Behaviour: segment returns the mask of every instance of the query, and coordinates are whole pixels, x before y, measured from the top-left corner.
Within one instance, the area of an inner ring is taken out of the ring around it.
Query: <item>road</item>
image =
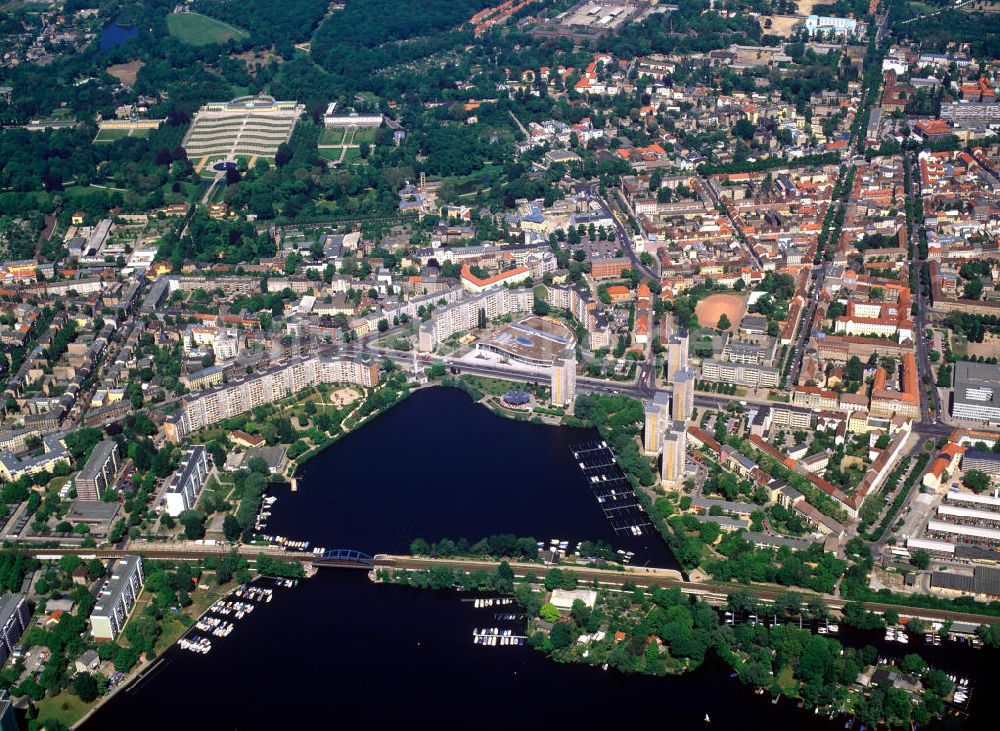
[[[510,367],[456,360],[422,353],[420,364],[440,363],[450,368],[456,368],[462,373],[517,382],[545,385],[549,383],[549,377],[546,373],[529,372]],[[579,376],[577,380],[577,391],[586,393],[622,394],[637,399],[651,399],[655,390],[646,383],[630,383],[609,381]],[[348,345],[343,352],[348,353],[366,352],[392,361],[403,366],[412,364],[412,354],[378,348],[366,343]],[[953,428],[942,422],[920,421],[913,424],[913,431],[925,439],[937,439],[949,436]],[[732,397],[700,393],[695,393],[694,404],[700,408],[724,409],[736,399]],[[802,413],[813,412],[810,408],[747,395],[740,400],[759,405],[778,406]],[[668,385],[661,389],[669,392],[672,388]]]
[[[917,306],[916,316],[914,325],[920,386],[920,400],[922,420],[935,422],[942,418],[940,396],[934,377],[925,333],[927,326],[927,313],[931,308],[930,293],[924,291],[922,272],[926,260],[920,258],[919,238],[924,221],[912,221],[908,227],[909,245],[912,252],[911,269],[915,274],[915,289],[913,293],[913,300]],[[910,200],[919,194],[920,182],[913,179],[913,172],[916,162],[915,157],[912,153],[906,153],[904,169],[907,179]],[[926,383],[932,384],[932,396],[929,403],[927,395]]]
[[[626,219],[627,213],[622,211],[621,205],[616,201],[612,202],[600,196],[596,185],[591,185],[585,188],[586,192],[598,201],[612,216],[618,237],[622,244],[622,248],[634,267],[650,280],[658,282],[660,278],[657,272],[643,264],[639,256],[634,249],[631,232],[626,227],[624,223]]]
[[[825,265],[821,264],[815,281],[812,286],[812,297],[807,292],[808,302],[801,318],[798,332],[793,342],[792,361],[786,384],[786,390],[791,391],[798,382],[807,343],[812,334],[818,296],[824,285],[826,273]]]

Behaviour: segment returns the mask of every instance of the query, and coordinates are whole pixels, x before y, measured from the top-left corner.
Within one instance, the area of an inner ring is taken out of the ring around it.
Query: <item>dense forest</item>
[[[344,9],[335,13],[320,27],[315,36],[312,49],[313,59],[326,70],[345,77],[345,82],[362,88],[369,82],[369,74],[388,67],[406,63],[455,46],[472,34],[447,31],[457,28],[477,11],[495,4],[494,0],[427,0],[420,4],[419,13],[413,13],[413,3],[406,0],[368,0],[364,2],[347,2]]]

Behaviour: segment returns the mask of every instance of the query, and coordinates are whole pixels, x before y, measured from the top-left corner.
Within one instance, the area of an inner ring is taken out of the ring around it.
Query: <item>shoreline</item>
[[[670,656],[668,643],[664,642],[662,649],[678,666],[653,669],[623,669],[616,665],[615,670],[621,674],[657,678],[680,678],[699,670],[712,653],[731,673],[729,677],[737,679],[740,686],[758,695],[769,694],[772,705],[783,699],[796,703],[804,716],[810,709],[824,716],[854,719],[855,723],[861,715],[858,708],[859,701],[864,703],[868,697],[864,692],[846,695],[837,701],[836,706],[805,705],[801,691],[807,684],[806,679],[791,675],[796,687],[789,687],[785,672],[793,672],[791,663],[770,674],[770,683],[746,679],[743,673],[751,670],[750,663],[741,659],[741,653],[747,653],[740,640],[731,645],[710,643],[700,658]],[[576,610],[561,612],[559,618],[550,622],[544,618],[540,618],[526,604],[524,598],[516,589],[528,586],[529,596],[540,593],[532,588],[537,584],[523,577],[514,580],[514,589],[471,587],[462,586],[460,577],[471,578],[471,574],[456,569],[453,590],[471,592],[483,592],[503,597],[511,597],[515,605],[525,612],[525,644],[534,652],[540,652],[549,662],[577,665],[608,671],[611,660],[610,655],[591,660],[586,659],[591,649],[596,646],[612,651],[626,640],[624,633],[619,631],[610,648],[604,645],[591,646],[591,640],[602,644],[611,634],[611,627],[601,629],[601,639],[593,639],[586,633],[562,649],[566,654],[556,649],[552,643],[553,629],[561,624],[570,626],[583,633],[584,627],[578,627],[570,618]],[[878,653],[869,665],[875,671],[881,668],[897,669],[904,659],[890,654],[883,658],[880,649],[866,639],[863,649],[840,638],[838,630],[813,632],[813,624],[819,627],[822,620],[814,617],[809,620],[809,629],[795,627],[794,617],[785,616],[780,624],[776,621],[769,627],[766,621],[760,624],[769,632],[774,629],[780,632],[787,628],[835,643],[841,655],[867,652]],[[429,575],[428,571],[405,569],[397,570],[375,570],[370,577],[373,582],[425,590],[441,591],[443,587],[420,581]],[[954,685],[940,700],[949,703],[949,707],[912,727],[923,728],[953,714],[963,713],[968,718],[968,708],[961,709],[952,701],[945,701],[958,686]],[[700,599],[691,597],[689,607],[707,606],[722,620],[724,606],[716,607]],[[622,588],[601,587],[600,591],[626,598],[633,593]],[[911,711],[923,708],[925,694],[910,699]],[[923,674],[944,672],[925,663]],[[878,725],[891,724],[891,719],[883,718]],[[730,623],[727,618],[724,623],[720,621],[719,628],[724,628]],[[847,624],[855,633],[864,629]],[[830,618],[825,618],[827,627],[831,626]],[[631,604],[626,615],[636,608]],[[805,612],[804,607],[799,614],[800,620]],[[540,592],[545,597],[547,589]]]
[[[150,660],[145,660],[143,665],[136,671],[134,676],[128,677],[113,689],[96,700],[94,704],[84,715],[69,726],[70,731],[75,731],[84,725],[88,719],[119,692],[127,688],[131,688],[159,667],[164,661],[164,656],[196,628],[196,624],[211,611],[211,607],[217,602],[233,594],[241,585],[237,584],[222,593],[196,617],[191,625],[185,628],[183,632],[169,644],[167,645]],[[252,585],[263,577],[259,575],[254,577],[248,585]]]

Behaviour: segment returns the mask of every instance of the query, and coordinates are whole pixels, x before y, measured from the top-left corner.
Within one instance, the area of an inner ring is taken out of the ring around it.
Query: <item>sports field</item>
[[[732,333],[740,322],[746,310],[747,296],[733,294],[714,294],[702,300],[696,305],[695,314],[701,327],[715,329],[722,314],[726,314],[731,326],[727,329]]]
[[[244,38],[248,35],[245,31],[207,16],[196,13],[170,13],[166,18],[169,34],[183,43],[197,46],[213,44],[223,44],[232,39]]]

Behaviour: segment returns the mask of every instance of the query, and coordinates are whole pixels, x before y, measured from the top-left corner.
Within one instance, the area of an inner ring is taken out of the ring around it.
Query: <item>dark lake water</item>
[[[137,36],[139,32],[137,26],[122,26],[115,23],[111,23],[103,29],[99,47],[102,52],[116,46],[123,44],[133,37]]]
[[[658,536],[616,535],[575,461],[570,446],[598,437],[596,431],[522,423],[494,415],[457,389],[422,390],[307,463],[299,472],[299,491],[282,488],[271,492],[279,498],[265,532],[311,542],[315,546],[358,549],[370,554],[408,552],[411,541],[419,537],[433,542],[443,538],[476,540],[490,534],[511,533],[549,543],[552,538],[574,542],[602,540],[617,549],[636,553],[634,563],[677,568],[675,559]]]
[[[207,657],[171,648],[154,671],[116,696],[85,725],[85,731],[134,729],[174,731],[183,728],[235,731],[336,727],[382,729],[391,726],[491,729],[562,727],[579,729],[638,728],[703,729],[705,712],[711,715],[711,729],[841,729],[844,722],[817,718],[784,699],[776,705],[741,686],[721,662],[711,657],[700,670],[679,678],[628,677],[579,665],[558,665],[526,647],[482,647],[471,644],[472,628],[498,625],[493,609],[475,609],[468,595],[371,584],[364,573],[326,569],[292,589],[276,589],[273,602],[259,605],[227,638],[213,639],[213,650]],[[569,445],[591,433],[513,423],[472,404],[462,392],[435,389],[420,392],[307,464],[300,492],[280,495],[269,530],[331,547],[357,548],[368,552],[405,551],[412,537],[477,537],[498,531],[534,535],[541,539],[615,539],[569,454]],[[978,721],[953,728],[994,728],[998,710],[997,653],[948,646],[925,649],[920,642],[906,646],[882,642],[880,634],[857,634],[845,638],[851,644],[876,644],[884,657],[917,651],[942,669],[976,677],[971,711]],[[645,561],[668,566],[663,545],[635,539]]]

